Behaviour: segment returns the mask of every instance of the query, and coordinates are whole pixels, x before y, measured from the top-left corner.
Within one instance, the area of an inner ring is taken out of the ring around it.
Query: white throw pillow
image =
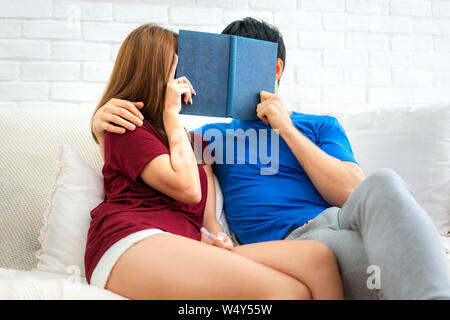
[[[80,276],[85,276],[84,257],[86,242],[91,219],[90,213],[104,198],[103,176],[88,165],[66,145],[59,145],[57,155],[57,170],[53,188],[50,193],[48,201],[48,207],[43,217],[43,225],[40,232],[39,241],[42,247],[36,254],[38,259],[37,270],[53,272],[66,273],[69,268],[79,268]]]

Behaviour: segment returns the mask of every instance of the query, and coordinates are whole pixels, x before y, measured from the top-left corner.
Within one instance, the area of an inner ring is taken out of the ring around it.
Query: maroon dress
[[[199,167],[202,197],[198,204],[187,205],[175,200],[144,183],[140,178],[140,174],[144,167],[157,156],[164,154],[169,154],[169,148],[167,144],[154,127],[145,120],[143,126],[122,134],[106,133],[104,142],[105,162],[102,172],[104,177],[105,198],[103,202],[91,211],[91,222],[88,234],[85,256],[85,263],[86,279],[90,284],[91,275],[99,261],[108,248],[121,239],[131,234],[145,229],[156,228],[175,234],[197,240],[201,239],[200,233],[207,194],[207,178],[204,169]]]

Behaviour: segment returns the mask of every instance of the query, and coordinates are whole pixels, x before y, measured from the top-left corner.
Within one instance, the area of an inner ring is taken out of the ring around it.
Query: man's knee
[[[397,173],[394,170],[386,168],[384,168],[376,171],[370,175],[366,178],[367,182],[374,185],[379,186],[391,185],[399,182],[401,179]]]
[[[378,207],[385,205],[389,205],[389,207],[380,211],[390,215],[391,210],[386,210],[394,208],[396,204],[407,202],[411,202],[411,196],[415,199],[415,195],[413,191],[396,172],[390,169],[380,169],[368,176],[361,185],[360,192],[361,197],[359,198],[365,206],[367,212],[371,212],[374,207]]]
[[[367,177],[364,182],[366,186],[370,189],[372,195],[378,194],[383,197],[387,194],[391,195],[397,192],[402,192],[406,190],[412,193],[412,191],[408,185],[404,181],[394,170],[385,168],[376,171]]]

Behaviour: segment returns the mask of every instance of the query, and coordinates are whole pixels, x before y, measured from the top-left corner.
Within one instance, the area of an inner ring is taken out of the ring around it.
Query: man
[[[348,140],[343,129],[334,117],[301,114],[287,111],[281,98],[277,95],[278,87],[285,65],[285,49],[281,33],[274,27],[251,18],[230,23],[223,33],[270,41],[278,43],[278,54],[276,76],[276,95],[261,91],[261,101],[256,110],[259,121],[234,120],[230,123],[219,123],[207,125],[197,130],[207,136],[210,131],[219,132],[224,137],[221,151],[230,154],[227,145],[241,139],[247,139],[242,133],[253,131],[259,148],[262,140],[261,131],[274,129],[279,135],[279,140],[271,141],[272,151],[278,151],[277,168],[272,174],[260,174],[260,170],[268,165],[258,157],[257,161],[252,163],[244,156],[233,153],[228,160],[214,165],[214,170],[220,182],[224,196],[224,206],[228,221],[239,242],[246,243],[274,240],[310,239],[321,241],[330,247],[335,255],[341,272],[346,298],[367,299],[387,298],[392,299],[450,299],[450,281],[439,236],[431,220],[417,202],[412,191],[398,175],[387,169],[381,170],[366,178],[355,160]],[[98,137],[104,134],[104,130],[121,133],[126,129],[132,130],[135,125],[140,125],[138,103],[118,100],[112,100],[99,109],[93,120],[93,133]],[[251,154],[249,143],[244,145],[246,153]]]

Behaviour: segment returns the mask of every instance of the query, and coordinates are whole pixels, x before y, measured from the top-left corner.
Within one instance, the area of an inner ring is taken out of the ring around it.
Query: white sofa
[[[89,127],[92,110],[77,108],[64,109],[48,108],[1,108],[0,113],[0,284],[0,299],[124,299],[118,295],[87,285],[85,279],[74,276],[70,273],[42,271],[37,269],[36,253],[41,247],[39,240],[43,214],[46,210],[56,168],[56,147],[60,144],[66,144],[94,169],[101,172],[102,160],[97,146],[92,140]],[[335,114],[346,130],[352,144],[356,158],[367,175],[380,167],[388,167],[397,171],[415,190],[419,201],[431,216],[442,236],[443,245],[449,253],[450,240],[450,104],[420,108],[399,108],[368,111],[355,114]],[[210,121],[217,121],[222,119],[191,117],[185,116],[184,120],[187,128],[192,129]]]

